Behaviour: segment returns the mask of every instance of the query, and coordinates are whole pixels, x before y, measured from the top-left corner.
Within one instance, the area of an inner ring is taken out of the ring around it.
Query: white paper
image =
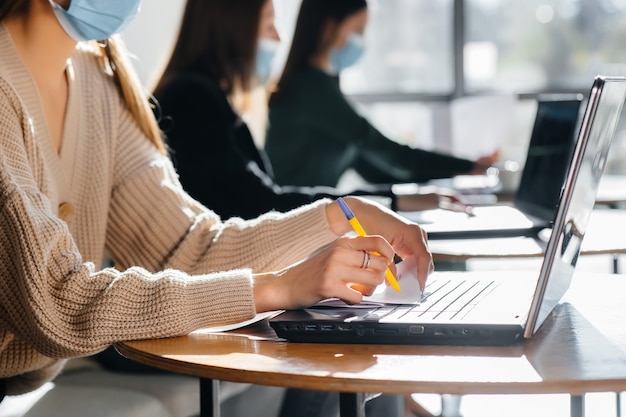
[[[273,311],[255,314],[257,315],[251,319],[241,322],[231,324],[227,325],[204,328],[197,330],[191,333],[217,333],[229,331],[241,328],[257,322],[267,318],[268,319],[284,311],[285,310]]]
[[[363,299],[368,302],[378,302],[388,304],[416,304],[421,301],[422,295],[417,277],[417,265],[415,257],[411,257],[406,259],[397,265],[397,271],[396,278],[401,289],[400,293],[386,283],[379,286],[372,295]]]
[[[473,159],[488,155],[501,148],[514,134],[514,119],[517,99],[515,95],[505,94],[501,95],[488,95],[464,97],[453,100],[450,104],[433,109],[434,149],[461,157]]]

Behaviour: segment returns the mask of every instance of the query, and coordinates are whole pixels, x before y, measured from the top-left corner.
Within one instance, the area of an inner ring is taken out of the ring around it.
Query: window
[[[406,93],[441,94],[450,94],[454,89],[453,0],[369,0],[370,19],[366,34],[367,52],[358,65],[342,73],[342,87],[347,94],[401,94]]]
[[[385,97],[396,100],[407,94],[411,96],[453,95],[458,96],[490,91],[524,94],[535,94],[540,92],[573,91],[587,93],[596,74],[613,75],[626,74],[626,49],[622,46],[626,35],[626,0],[370,0],[370,18],[367,36],[368,53],[358,65],[342,74],[342,86],[346,92],[366,101],[371,94],[376,102]]]
[[[464,70],[465,88],[469,92],[493,89],[503,91],[525,92],[546,91],[576,91],[587,92],[595,75],[599,74],[610,75],[626,74],[626,50],[623,46],[626,38],[626,0],[466,0],[465,14]]]
[[[368,7],[370,15],[366,36],[367,51],[359,64],[342,73],[342,89],[349,95],[367,95],[412,94],[417,92],[427,94],[449,95],[454,89],[453,28],[453,0],[368,0]],[[300,0],[274,0],[277,17],[277,25],[283,41],[281,55],[283,63],[288,50],[300,3]]]

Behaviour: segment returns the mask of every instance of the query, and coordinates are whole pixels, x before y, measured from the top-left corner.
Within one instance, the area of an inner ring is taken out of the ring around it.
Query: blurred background
[[[385,134],[399,142],[418,147],[450,151],[461,156],[474,157],[495,147],[501,148],[502,158],[523,164],[535,112],[536,96],[546,93],[581,93],[587,96],[595,75],[626,75],[626,0],[369,0],[370,20],[366,36],[367,52],[358,65],[343,72],[341,78],[342,89],[366,117]],[[123,33],[129,48],[136,57],[136,66],[147,87],[154,81],[174,41],[184,2],[167,0],[143,1],[141,14]],[[275,73],[279,74],[288,50],[300,0],[274,0],[278,28],[283,40],[282,49],[275,62]],[[626,138],[623,122],[618,130],[607,172],[626,175]]]

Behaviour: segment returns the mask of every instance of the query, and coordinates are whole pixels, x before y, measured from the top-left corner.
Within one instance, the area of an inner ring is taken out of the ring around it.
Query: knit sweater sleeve
[[[84,262],[66,223],[57,217],[41,187],[45,170],[36,146],[31,122],[17,97],[6,83],[0,81],[0,257],[0,276],[11,278],[0,280],[0,377],[15,375],[49,365],[49,358],[62,358],[92,354],[116,341],[182,335],[198,328],[248,319],[255,313],[252,297],[251,270],[284,266],[313,250],[318,245],[332,238],[330,231],[319,224],[325,224],[323,203],[282,216],[273,216],[248,223],[241,221],[223,223],[212,213],[188,197],[180,187],[168,160],[154,151],[146,138],[139,134],[126,111],[119,113],[119,141],[127,144],[120,148],[109,218],[108,248],[124,271],[111,268],[98,271],[92,263]],[[312,237],[306,243],[294,244],[296,230]]]
[[[67,110],[72,129],[75,147],[63,148],[76,156],[66,159],[74,164],[71,178],[54,168],[62,160],[49,143],[35,84],[19,62],[0,24],[1,49],[0,72],[0,378],[8,378],[8,390],[12,395],[32,390],[59,371],[64,358],[94,354],[116,341],[177,336],[203,327],[246,320],[255,314],[251,272],[282,267],[302,258],[334,237],[326,222],[324,201],[283,215],[275,214],[249,222],[238,220],[225,222],[188,196],[181,187],[169,160],[158,153],[139,129],[121,99],[113,80],[101,70],[93,56],[78,53],[73,57],[71,95]],[[58,199],[68,197],[76,210],[74,218],[67,223],[58,217]],[[100,270],[98,265],[106,247],[119,267]],[[58,191],[67,185],[67,193],[61,197]]]
[[[325,209],[326,199],[283,213],[270,212],[252,220],[231,218],[223,222],[219,216],[193,199],[184,192],[170,160],[158,154],[138,129],[124,110],[120,116],[120,146],[114,171],[116,176],[111,205],[108,241],[108,249],[119,266],[128,267],[138,263],[150,270],[157,271],[167,267],[179,269],[195,274],[247,268],[255,272],[277,270],[300,260],[322,245],[336,238],[330,229],[326,219]]]
[[[102,349],[114,341],[179,335],[213,323],[245,319],[254,313],[249,272],[215,274],[193,277],[179,271],[168,270],[152,275],[145,269],[137,267],[121,272],[111,269],[96,271],[93,264],[84,262],[66,223],[57,217],[35,178],[41,170],[31,168],[40,157],[35,147],[29,118],[21,110],[19,102],[4,82],[0,81],[0,215],[0,276],[7,278],[0,280],[0,339],[3,349],[0,355],[1,376],[19,373],[22,367],[37,367],[33,359],[38,353],[50,358],[63,358],[93,353]],[[11,351],[11,346],[20,346],[21,351]]]

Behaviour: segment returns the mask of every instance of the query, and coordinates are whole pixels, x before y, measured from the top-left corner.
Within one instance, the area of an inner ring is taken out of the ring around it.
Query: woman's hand
[[[474,162],[474,166],[472,170],[468,175],[483,175],[486,173],[487,169],[491,167],[495,164],[500,160],[501,154],[500,150],[496,150],[491,154],[482,156]]]
[[[396,270],[393,260],[396,253],[403,258],[415,256],[417,264],[417,274],[421,289],[423,289],[428,276],[434,269],[432,258],[427,246],[427,235],[419,226],[377,203],[354,197],[346,197],[345,200],[368,233],[366,237],[344,237],[352,228],[336,201],[327,206],[327,216],[330,227],[338,236],[342,236],[332,243],[321,248],[303,261],[278,272],[254,275],[254,295],[257,312],[308,307],[323,299],[336,297],[350,304],[359,303],[364,295],[370,295],[378,285],[385,282],[385,270],[389,267],[395,276]]]
[[[427,277],[434,269],[432,257],[428,249],[426,232],[415,223],[401,216],[389,209],[379,204],[363,198],[353,197],[348,197],[344,199],[360,222],[367,233],[371,236],[376,235],[384,237],[391,246],[394,252],[404,259],[415,255],[418,270],[417,274],[421,289],[424,288]],[[336,201],[327,207],[327,214],[330,226],[334,232],[340,235],[352,231],[350,225]],[[390,267],[396,267],[392,263]]]
[[[386,268],[393,263],[394,250],[385,239],[379,236],[368,236],[366,237],[343,237],[321,248],[305,260],[279,272],[255,275],[254,294],[257,312],[308,307],[324,299],[336,297],[350,304],[358,304],[364,295],[370,295],[378,285],[384,282]],[[380,254],[374,256],[373,252]]]

